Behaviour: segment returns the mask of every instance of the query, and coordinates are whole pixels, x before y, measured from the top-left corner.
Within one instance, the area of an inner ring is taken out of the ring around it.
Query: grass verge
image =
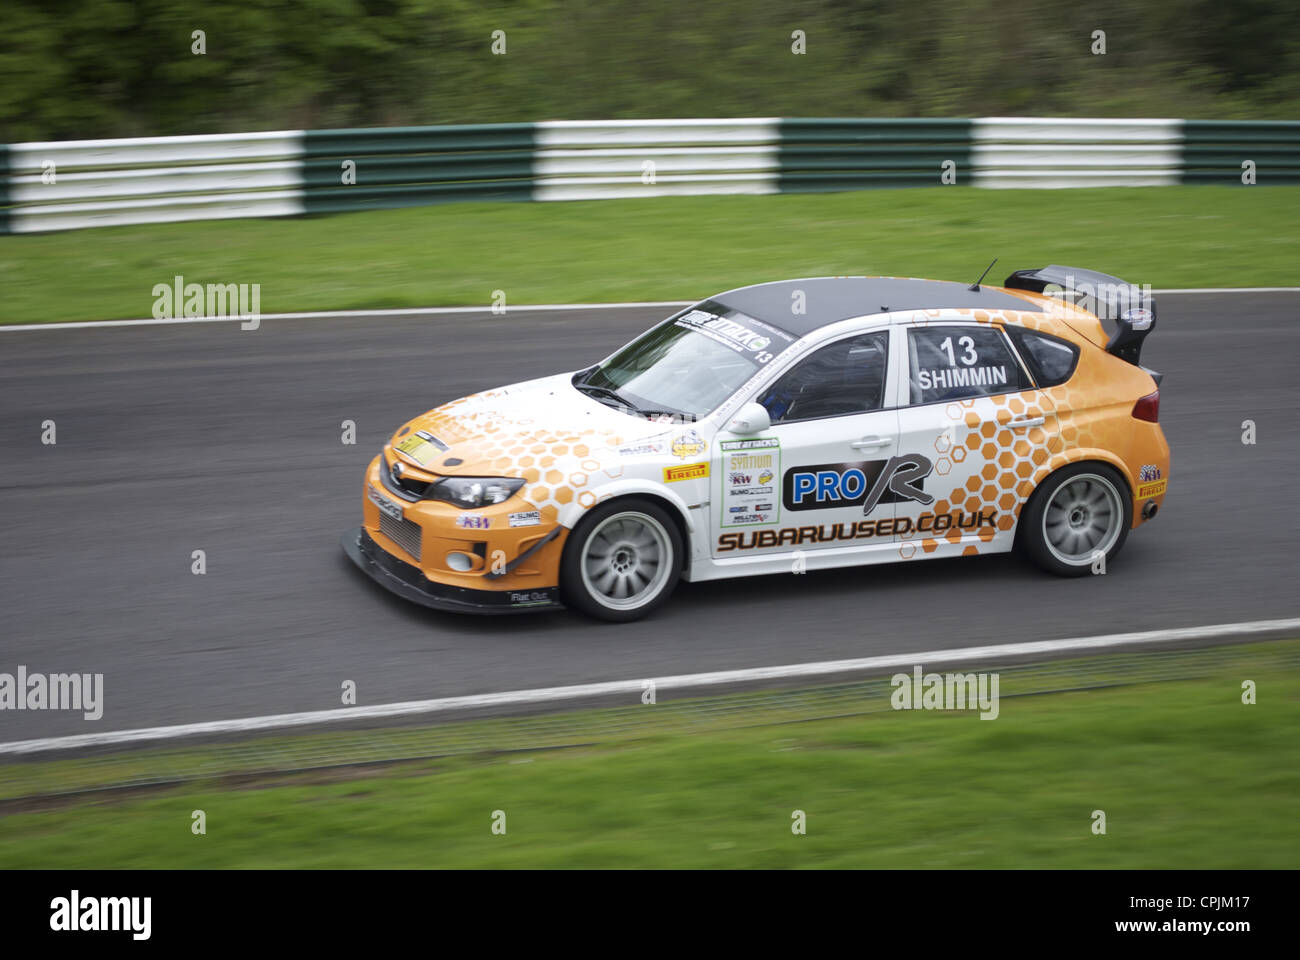
[[[955,187],[838,193],[546,203],[455,204],[320,217],[141,225],[0,238],[0,322],[14,323],[151,317],[154,285],[179,275],[198,283],[259,283],[262,312],[490,304],[495,290],[505,291],[507,304],[693,299],[747,283],[802,276],[872,274],[973,281],[992,257],[1000,257],[992,276],[999,283],[1011,270],[1054,262],[1092,268],[1158,287],[1300,285],[1300,187],[1184,187],[990,191]]]
[[[762,727],[651,731],[643,738],[525,754],[467,756],[402,764],[384,770],[320,771],[307,777],[202,782],[152,793],[78,802],[0,816],[0,867],[872,867],[1293,868],[1300,860],[1300,824],[1293,815],[1300,784],[1300,670],[1277,659],[1297,643],[1243,647],[1202,677],[1079,692],[1014,697],[1004,685],[999,719],[986,722],[973,713],[883,712]],[[493,810],[506,812],[507,834],[494,836],[489,828]],[[1258,705],[1241,704],[1243,680],[1258,684]],[[791,834],[792,811],[807,813],[807,836]],[[206,812],[208,833],[191,835],[191,812]],[[1092,834],[1093,810],[1106,813],[1107,834]]]

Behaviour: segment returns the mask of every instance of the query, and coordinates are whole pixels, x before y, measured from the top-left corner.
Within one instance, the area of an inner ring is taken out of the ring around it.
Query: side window
[[[911,404],[922,404],[992,395],[1028,389],[1031,385],[1000,331],[994,327],[972,326],[926,326],[909,329],[909,379]]]
[[[881,331],[841,340],[818,349],[785,374],[760,397],[759,401],[768,411],[773,423],[841,416],[872,411],[882,407],[888,364],[888,331]]]
[[[1078,347],[1060,338],[1027,330],[1020,327],[1007,327],[1009,333],[1039,386],[1046,387],[1058,385],[1068,380],[1073,373],[1079,357]]]

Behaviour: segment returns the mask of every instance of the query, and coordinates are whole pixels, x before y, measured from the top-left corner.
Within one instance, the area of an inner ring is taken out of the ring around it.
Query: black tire
[[[630,622],[649,615],[666,601],[675,587],[684,564],[684,543],[677,524],[665,509],[645,498],[624,497],[602,504],[588,512],[569,535],[561,562],[560,585],[564,603],[592,617],[612,622]]]
[[[1083,462],[1064,467],[1047,477],[1034,492],[1021,514],[1016,543],[1021,552],[1037,565],[1055,575],[1076,577],[1092,573],[1096,551],[1104,549],[1107,564],[1121,551],[1132,523],[1132,501],[1128,485],[1114,468],[1100,462]],[[1093,543],[1092,536],[1102,524],[1104,529]],[[1116,520],[1120,526],[1117,531],[1112,527]]]

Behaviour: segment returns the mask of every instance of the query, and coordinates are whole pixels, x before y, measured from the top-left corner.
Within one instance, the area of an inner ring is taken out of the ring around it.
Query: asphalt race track
[[[418,412],[472,391],[592,363],[665,314],[664,308],[267,321],[255,332],[233,323],[0,332],[0,487],[5,539],[0,569],[0,671],[104,673],[106,707],[100,723],[52,711],[0,713],[0,741],[340,707],[340,684],[353,679],[363,704],[978,645],[1295,616],[1300,609],[1296,556],[1300,469],[1295,422],[1300,292],[1164,295],[1143,362],[1165,373],[1160,416],[1174,454],[1169,496],[1159,518],[1134,534],[1105,577],[1057,580],[1008,555],[680,586],[667,609],[648,621],[616,627],[564,612],[527,617],[467,618],[424,610],[386,594],[349,565],[338,546],[339,533],[359,523],[363,467],[396,426]],[[191,551],[206,550],[207,575],[191,574]],[[339,442],[343,420],[357,422],[357,445]],[[1257,423],[1257,445],[1242,445],[1242,420]],[[57,445],[40,443],[44,420],[57,423]]]

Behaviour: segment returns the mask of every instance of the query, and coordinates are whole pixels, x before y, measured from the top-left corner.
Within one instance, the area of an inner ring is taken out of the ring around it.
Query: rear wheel
[[[561,565],[561,587],[566,603],[595,618],[622,623],[642,618],[661,605],[673,591],[683,566],[683,541],[676,524],[664,509],[647,500],[626,497],[595,508],[580,521],[568,539]]]
[[[1132,521],[1132,509],[1127,487],[1116,471],[1106,464],[1084,463],[1066,467],[1049,476],[1034,493],[1021,516],[1018,538],[1019,545],[1029,558],[1048,571],[1062,576],[1081,576],[1090,573],[1099,556],[1104,555],[1108,563],[1121,550]]]

